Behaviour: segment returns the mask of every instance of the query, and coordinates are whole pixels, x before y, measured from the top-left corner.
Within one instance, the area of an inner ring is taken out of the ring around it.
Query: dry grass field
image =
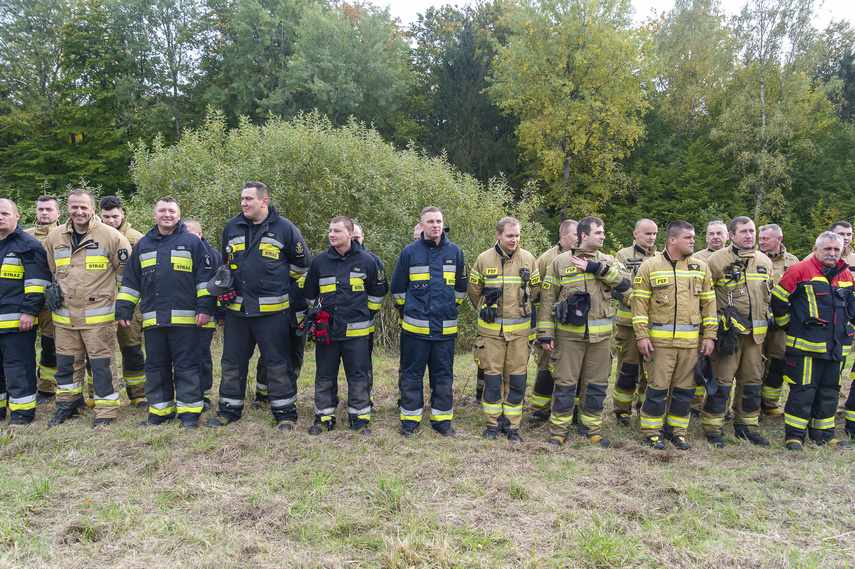
[[[425,425],[409,440],[398,435],[396,355],[375,358],[376,411],[371,438],[347,430],[345,412],[339,407],[339,428],[316,438],[306,434],[312,411],[313,354],[308,352],[300,387],[298,431],[288,435],[274,431],[269,411],[246,411],[243,421],[223,428],[181,432],[176,423],[156,428],[136,428],[146,413],[123,406],[115,427],[90,430],[91,416],[48,430],[45,426],[53,405],[39,407],[36,425],[0,435],[0,567],[321,567],[325,568],[604,567],[851,567],[855,562],[855,453],[807,447],[800,455],[782,449],[783,419],[765,420],[760,429],[773,443],[773,449],[758,449],[727,435],[723,451],[704,445],[697,420],[692,420],[689,452],[644,448],[636,428],[620,429],[610,415],[604,430],[615,443],[610,450],[592,446],[575,435],[559,450],[547,444],[544,429],[523,428],[524,444],[483,440],[479,409],[473,402],[475,368],[469,355],[457,358],[455,439],[443,439]]]

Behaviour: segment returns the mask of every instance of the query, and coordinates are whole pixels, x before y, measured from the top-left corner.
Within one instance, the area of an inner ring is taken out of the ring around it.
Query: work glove
[[[566,299],[554,305],[552,311],[555,317],[556,321],[563,325],[569,324],[570,309],[567,298]]]
[[[61,290],[57,282],[55,280],[43,288],[44,290],[45,305],[50,311],[54,312],[60,309],[63,299]]]
[[[716,349],[720,354],[728,356],[735,354],[739,348],[738,338],[741,332],[749,329],[751,325],[750,321],[742,315],[732,306],[727,306],[723,312],[720,320],[716,343]]]
[[[311,339],[316,343],[322,343],[329,344],[330,342],[329,329],[329,324],[330,314],[322,310],[317,314],[313,320],[312,329],[312,334]]]
[[[316,317],[322,310],[323,297],[319,297],[312,307],[309,308],[304,318],[300,323],[296,333],[297,337],[301,337],[307,333],[313,326]],[[309,338],[311,338],[310,334]]]
[[[227,307],[228,305],[232,304],[237,295],[235,289],[231,288],[226,292],[222,294],[217,296],[217,300],[219,305],[223,307]]]
[[[503,287],[487,287],[482,290],[482,306],[479,315],[480,319],[487,323],[494,323],[498,317],[498,308],[497,303],[503,292]]]

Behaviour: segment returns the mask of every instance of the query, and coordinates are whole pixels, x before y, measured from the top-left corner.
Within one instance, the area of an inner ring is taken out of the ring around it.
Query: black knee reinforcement
[[[483,376],[484,382],[484,388],[482,398],[486,403],[498,403],[501,399],[501,391],[502,375],[486,374]]]
[[[731,386],[727,385],[728,386],[719,385],[719,387],[715,394],[709,394],[708,392],[703,408],[704,410],[712,414],[724,414],[726,411],[727,405],[730,399]]]
[[[621,369],[616,380],[616,386],[624,390],[634,390],[637,384],[640,368],[639,364],[625,363],[622,364]]]
[[[560,413],[570,413],[575,407],[576,384],[568,386],[566,385],[557,385],[554,390],[553,397],[552,409]]]
[[[515,375],[509,375],[509,392],[507,396],[508,403],[512,405],[519,405],[523,400],[527,383],[527,375],[523,374]]]
[[[674,388],[672,394],[670,409],[670,414],[676,417],[683,417],[689,415],[691,411],[691,402],[694,396],[695,390],[691,389]]]
[[[57,357],[54,338],[46,336],[42,336],[41,341],[41,347],[40,364],[45,367],[56,368],[57,366]]]
[[[666,411],[666,402],[668,390],[662,390],[652,389],[648,387],[642,407],[642,411],[648,415],[655,417],[658,417],[664,415]]]
[[[753,413],[760,410],[761,402],[760,394],[761,390],[761,385],[751,385],[743,387],[742,412],[745,413]]]
[[[582,402],[582,407],[589,412],[597,412],[602,411],[606,395],[607,385],[595,384],[588,383],[584,402]]]
[[[547,370],[539,370],[537,374],[534,387],[534,391],[539,394],[547,395],[551,394],[554,388],[554,379],[551,373]]]

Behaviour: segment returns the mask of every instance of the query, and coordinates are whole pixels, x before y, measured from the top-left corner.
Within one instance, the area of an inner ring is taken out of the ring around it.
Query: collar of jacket
[[[834,268],[834,276],[838,275],[844,270],[849,267],[841,257],[838,261]],[[824,269],[829,268],[820,262],[819,262],[815,255],[812,255],[809,259],[820,273]]]
[[[497,240],[497,242],[494,247],[499,256],[504,259],[507,260],[511,259],[514,253],[508,254],[501,248]]]
[[[642,247],[635,242],[633,245],[635,251],[641,255],[645,257],[653,255],[657,250],[655,245],[649,250]]]
[[[780,246],[780,251],[777,253],[768,252],[764,252],[769,258],[773,260],[784,255],[787,251],[785,247],[782,243]]]
[[[89,226],[86,232],[87,235],[103,224],[103,223],[98,215],[93,215],[89,222]],[[73,220],[70,216],[65,225],[65,227],[61,230],[70,235],[74,231]]]
[[[160,233],[156,224],[148,233],[148,237],[154,240],[158,240],[175,235],[186,232],[186,226],[183,221],[179,220],[177,225],[175,229],[171,234],[165,235]]]
[[[738,257],[743,258],[749,258],[753,256],[758,250],[756,245],[750,249],[742,249],[732,244],[731,248],[732,252]]]
[[[440,238],[440,242],[437,244],[434,240],[430,239],[426,239],[423,231],[421,239],[421,243],[429,247],[441,247],[446,245],[449,241],[444,230]]]
[[[278,212],[274,206],[268,206],[268,216],[257,225],[263,225],[269,223],[273,221],[280,216]],[[244,216],[246,215],[242,212],[237,215],[239,222],[247,226],[256,225],[251,221]]]
[[[48,224],[44,224],[36,223],[35,228],[38,228],[51,227],[51,228],[60,226],[61,224],[58,218],[56,221]]]
[[[327,254],[331,259],[336,260],[344,259],[352,255],[357,251],[365,249],[356,239],[352,239],[351,246],[344,254],[340,254],[333,246],[330,246],[327,251]]]
[[[11,238],[15,239],[16,238],[20,238],[21,234],[25,233],[24,232],[20,225],[21,224],[16,224],[16,228],[9,233],[6,237],[5,239],[0,240],[1,241],[6,241],[6,240]]]
[[[575,256],[580,256],[594,257],[598,253],[599,249],[593,249],[595,250],[587,249],[577,248],[573,247],[575,248],[571,248],[572,254]]]

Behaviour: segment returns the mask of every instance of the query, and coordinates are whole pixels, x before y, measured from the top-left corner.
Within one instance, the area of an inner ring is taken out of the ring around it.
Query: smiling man
[[[488,439],[497,439],[500,429],[498,420],[503,416],[508,425],[507,436],[511,442],[522,442],[519,430],[527,381],[527,366],[530,350],[528,339],[530,333],[534,298],[539,294],[541,281],[535,258],[531,253],[519,247],[522,225],[516,218],[504,217],[497,224],[496,245],[478,256],[470,274],[468,293],[478,315],[478,336],[475,343],[475,359],[479,367],[483,367],[485,384],[482,401],[486,427],[483,436]]]

